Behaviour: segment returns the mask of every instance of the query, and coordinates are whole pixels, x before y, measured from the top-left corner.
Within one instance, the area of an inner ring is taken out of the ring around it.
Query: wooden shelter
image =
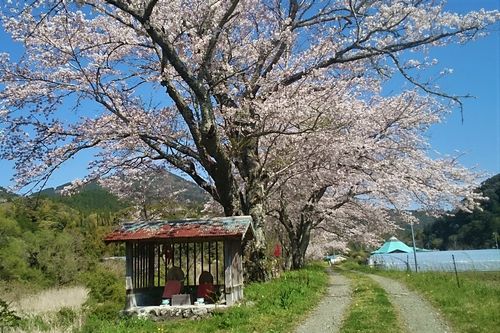
[[[243,242],[254,237],[252,221],[250,216],[192,219],[169,221],[161,220],[132,222],[124,223],[104,238],[105,243],[124,242],[126,249],[126,274],[128,301],[127,307],[160,305],[162,301],[162,294],[167,281],[173,279],[182,280],[182,291],[183,299],[193,304],[198,286],[200,277],[212,276],[215,290],[213,302],[231,305],[243,298],[243,281],[242,250]]]

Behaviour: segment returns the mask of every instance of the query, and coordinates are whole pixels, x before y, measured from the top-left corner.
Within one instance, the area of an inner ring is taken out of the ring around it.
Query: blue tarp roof
[[[372,252],[372,254],[377,254],[396,253],[409,253],[413,252],[413,248],[408,246],[393,236],[387,241],[377,250]]]

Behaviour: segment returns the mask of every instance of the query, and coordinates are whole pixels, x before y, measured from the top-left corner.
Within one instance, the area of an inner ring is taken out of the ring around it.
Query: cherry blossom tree
[[[126,169],[100,180],[100,184],[121,199],[132,203],[137,207],[138,218],[146,220],[160,217],[161,210],[154,209],[154,206],[163,203],[162,207],[169,202],[175,201],[184,189],[176,189],[173,183],[166,181],[168,175],[165,170],[152,165],[143,164],[139,168],[133,169]]]
[[[308,93],[330,84],[340,77],[355,88],[359,80],[379,82],[399,73],[425,93],[460,100],[414,78],[420,69],[434,64],[424,54],[431,47],[467,42],[480,36],[488,26],[499,19],[498,12],[479,11],[461,15],[444,11],[441,1],[407,0],[286,1],[230,0],[209,1],[201,0],[34,0],[5,2],[1,17],[2,25],[14,40],[23,44],[25,52],[20,58],[0,54],[0,116],[2,120],[1,157],[16,161],[16,179],[20,187],[42,185],[60,165],[83,150],[94,148],[96,155],[87,180],[106,177],[127,170],[139,169],[142,163],[153,163],[159,167],[174,167],[183,172],[221,204],[226,215],[250,214],[257,230],[253,262],[258,262],[257,277],[263,277],[265,202],[269,181],[275,179],[267,165],[275,151],[272,141],[276,136],[295,136],[313,132],[324,121],[322,115],[301,114]],[[337,96],[326,93],[322,98],[310,103],[335,105]],[[353,94],[354,102],[361,102],[367,97]],[[407,59],[406,50],[415,50],[413,59]],[[293,94],[299,87],[302,94]]]
[[[324,88],[301,95],[313,100],[320,100],[316,95],[335,94],[335,105],[305,102],[313,108],[300,107],[302,113],[310,112],[309,119],[321,115],[321,120],[314,123],[314,131],[292,136],[279,135],[273,138],[272,143],[280,153],[275,154],[267,165],[271,179],[268,185],[268,211],[282,226],[291,255],[291,268],[302,267],[312,236],[316,236],[313,246],[316,251],[327,248],[333,242],[339,244],[351,241],[373,244],[383,234],[394,230],[396,226],[389,211],[403,212],[415,208],[424,209],[434,214],[444,213],[451,208],[471,209],[483,197],[474,191],[480,180],[480,175],[459,166],[454,158],[431,159],[428,155],[429,146],[423,134],[430,125],[440,121],[447,113],[447,108],[431,98],[419,96],[415,91],[408,91],[396,96],[382,98],[376,93],[379,89],[374,82],[358,82],[356,93],[364,95],[364,100],[357,99],[348,83],[342,84],[340,77],[329,85],[331,92]]]

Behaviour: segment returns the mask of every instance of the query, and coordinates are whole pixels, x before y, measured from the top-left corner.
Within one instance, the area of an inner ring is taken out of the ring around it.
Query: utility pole
[[[416,251],[415,238],[414,234],[413,221],[410,222],[412,238],[413,246],[414,256],[415,272],[418,272],[417,262]]]

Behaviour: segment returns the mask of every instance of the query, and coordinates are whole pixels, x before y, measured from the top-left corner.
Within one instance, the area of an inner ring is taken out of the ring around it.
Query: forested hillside
[[[15,197],[16,197],[16,195],[10,192],[6,189],[0,186],[0,203],[3,202],[4,202]]]
[[[480,190],[489,200],[482,202],[481,209],[476,209],[472,213],[468,213],[461,211],[452,216],[443,217],[428,225],[424,229],[422,235],[422,240],[426,247],[437,248],[442,250],[449,249],[470,249],[493,248],[498,246],[500,226],[500,174],[499,174],[487,180],[481,185]]]
[[[80,280],[87,272],[94,271],[96,263],[105,255],[122,255],[123,249],[115,245],[105,246],[102,240],[103,236],[122,220],[128,220],[136,218],[135,208],[128,202],[120,200],[115,196],[95,183],[91,183],[72,196],[63,196],[59,193],[62,186],[55,189],[51,188],[27,197],[21,197],[0,187],[0,288],[21,283],[42,287],[65,284]],[[154,204],[163,208],[155,210],[161,214],[154,217],[171,218],[197,216],[204,202],[199,189],[193,190],[194,185],[176,176],[165,180],[165,182],[176,182],[175,186],[182,189],[183,199],[169,201],[165,199]]]
[[[70,196],[60,195],[62,189],[69,184],[65,184],[57,187],[58,188],[47,188],[38,193],[34,194],[33,197],[48,198],[53,201],[62,203],[82,213],[87,214],[94,212],[106,213],[115,212],[127,207],[127,203],[120,201],[117,197],[94,182],[92,182],[83,187],[79,192]]]
[[[94,213],[85,215],[66,205],[46,199],[26,198],[19,197],[0,204],[0,280],[7,282],[28,282],[34,285],[44,285],[65,284],[75,280],[79,274],[88,270],[92,265],[106,250],[114,251],[110,248],[106,249],[100,240],[114,221],[114,215]]]
[[[35,194],[35,196],[50,198],[51,200],[63,203],[76,210],[84,213],[97,212],[115,212],[131,205],[131,203],[121,200],[106,189],[102,187],[96,182],[91,182],[81,188],[76,194],[69,196],[61,195],[62,189],[70,184],[64,184],[55,188],[47,188]],[[164,172],[159,176],[155,177],[156,187],[165,189],[165,192],[175,191],[179,193],[175,197],[175,203],[188,206],[201,205],[208,200],[208,196],[205,191],[200,188],[195,184],[169,172]],[[168,197],[170,193],[164,193],[164,197]],[[158,197],[153,199],[161,201]]]

